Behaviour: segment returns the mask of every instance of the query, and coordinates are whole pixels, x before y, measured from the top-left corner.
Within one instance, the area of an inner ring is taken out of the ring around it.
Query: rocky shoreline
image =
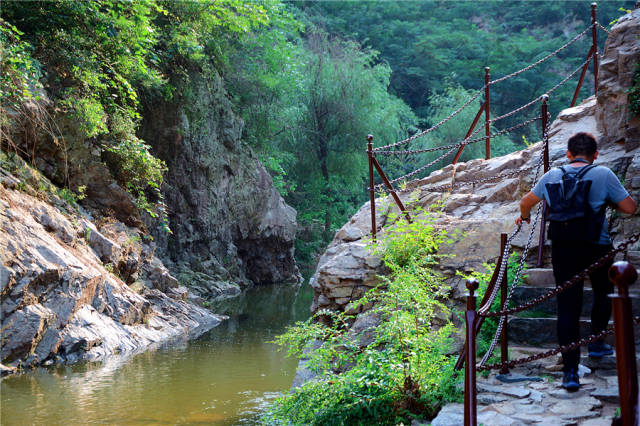
[[[180,336],[193,337],[219,324],[225,318],[193,303],[201,301],[178,282],[154,254],[153,244],[142,240],[137,230],[116,221],[95,224],[88,213],[58,197],[43,177],[23,163],[19,168],[25,173],[13,173],[3,167],[0,177],[0,289],[2,322],[0,355],[3,374],[38,365],[85,360],[102,360],[111,355],[129,355]],[[34,190],[30,180],[39,182],[40,193]]]

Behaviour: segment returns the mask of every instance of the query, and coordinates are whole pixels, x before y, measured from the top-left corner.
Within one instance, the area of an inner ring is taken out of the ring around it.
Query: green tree
[[[303,212],[315,217],[322,216],[325,238],[329,238],[336,222],[342,223],[353,211],[366,194],[362,188],[366,174],[365,137],[368,133],[376,134],[378,139],[392,141],[402,136],[404,128],[415,118],[404,103],[387,92],[391,70],[383,63],[372,65],[377,56],[374,51],[363,50],[355,43],[332,39],[324,32],[314,32],[308,35],[307,44],[308,49],[307,62],[304,68],[305,86],[301,100],[303,109],[297,128],[295,177],[299,183],[299,196],[317,203],[313,212],[304,208]]]

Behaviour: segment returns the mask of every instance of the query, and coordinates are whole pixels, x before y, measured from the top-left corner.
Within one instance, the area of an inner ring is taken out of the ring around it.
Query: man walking
[[[606,205],[611,205],[621,212],[631,214],[636,211],[637,205],[611,170],[605,167],[591,165],[598,156],[596,138],[588,133],[577,133],[568,140],[567,156],[569,164],[559,168],[555,168],[546,173],[529,193],[524,196],[520,203],[520,217],[515,221],[518,226],[524,221],[530,223],[530,211],[539,201],[546,200],[549,212],[549,227],[548,236],[552,243],[552,266],[557,287],[586,268],[613,248],[605,215]],[[583,286],[582,280],[558,295],[558,313],[557,330],[559,345],[566,345],[579,339],[579,319],[582,308]],[[611,303],[607,295],[613,291],[613,286],[608,279],[607,274],[612,261],[590,275],[594,298],[591,316],[591,333],[596,334],[606,329],[612,310]],[[579,389],[578,367],[580,355],[580,348],[562,353],[564,377],[562,386],[570,392]],[[611,346],[600,340],[589,344],[589,356],[599,358],[613,353]]]

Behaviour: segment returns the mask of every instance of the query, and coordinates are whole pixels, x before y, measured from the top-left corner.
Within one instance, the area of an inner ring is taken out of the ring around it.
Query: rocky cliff
[[[521,197],[530,190],[542,146],[540,142],[524,150],[489,160],[475,160],[448,166],[411,185],[399,195],[404,203],[427,207],[438,201],[442,202],[444,213],[440,223],[448,228],[463,231],[465,237],[442,251],[455,256],[444,257],[439,267],[452,285],[454,299],[461,299],[466,292],[461,278],[456,276],[456,271],[483,270],[482,263],[496,259],[499,253],[500,233],[514,230],[513,220],[520,214],[518,204]],[[600,65],[598,96],[587,99],[579,106],[562,111],[552,123],[550,133],[550,156],[553,166],[564,164],[567,138],[580,130],[593,133],[600,141],[600,155],[596,163],[609,167],[619,176],[634,199],[640,200],[640,155],[637,118],[630,118],[627,109],[627,91],[631,84],[635,65],[640,61],[640,9],[620,19],[609,36]],[[377,282],[376,275],[384,273],[379,259],[369,254],[364,239],[370,232],[370,204],[366,203],[339,231],[323,256],[311,281],[314,292],[313,311],[320,309],[344,310],[350,301],[360,297]],[[622,216],[615,214],[612,218],[612,234],[615,242],[640,229],[640,215]],[[383,234],[390,212],[399,212],[391,197],[375,199],[378,234]],[[517,248],[524,247],[530,230],[526,224],[512,244]],[[506,177],[468,185],[471,181],[494,177],[499,174]],[[538,230],[536,230],[530,255],[536,252]],[[446,190],[453,184],[453,192]]]
[[[300,276],[293,257],[296,226],[296,211],[286,204],[273,185],[271,177],[252,152],[241,140],[243,123],[233,112],[220,78],[193,76],[189,84],[189,92],[171,103],[146,104],[141,136],[154,147],[157,155],[167,163],[169,169],[163,190],[169,208],[169,217],[173,235],[168,236],[156,231],[155,236],[163,257],[190,287],[204,296],[233,295],[249,285],[299,281]]]
[[[154,255],[152,247],[141,241],[137,229],[112,220],[94,224],[85,211],[59,197],[55,186],[24,162],[4,155],[0,175],[0,288],[2,326],[1,330],[0,361],[12,368],[57,362],[73,362],[80,359],[94,360],[117,354],[131,354],[173,337],[198,334],[218,324],[223,318],[187,301],[188,293]]]
[[[160,230],[157,223],[137,208],[134,198],[118,184],[105,162],[105,152],[95,140],[87,140],[77,121],[54,104],[43,89],[37,101],[29,101],[21,111],[6,111],[8,127],[3,127],[0,157],[0,263],[1,335],[0,362],[12,368],[84,359],[97,359],[116,354],[130,354],[179,335],[195,335],[219,323],[223,318],[199,306],[206,299],[233,297],[251,285],[300,281],[293,255],[297,212],[286,204],[274,187],[271,178],[250,149],[241,140],[243,122],[235,116],[220,78],[205,80],[195,75],[172,102],[157,101],[146,106],[139,134],[169,166],[163,190],[172,234]],[[30,165],[14,152],[30,153]],[[106,135],[105,146],[113,135]]]

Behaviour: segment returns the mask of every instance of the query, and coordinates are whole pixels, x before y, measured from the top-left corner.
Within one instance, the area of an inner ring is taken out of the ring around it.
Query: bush
[[[299,356],[313,341],[321,341],[323,345],[309,353],[308,367],[319,374],[318,379],[307,383],[274,403],[268,412],[265,421],[278,424],[393,424],[410,421],[414,417],[433,417],[444,403],[460,399],[456,384],[459,378],[453,367],[455,360],[448,355],[452,342],[453,327],[449,319],[450,313],[443,300],[450,290],[444,283],[443,277],[432,268],[438,263],[437,251],[441,244],[452,242],[445,231],[435,226],[436,212],[421,212],[410,225],[403,218],[387,228],[377,244],[372,244],[373,252],[379,254],[391,272],[389,276],[381,278],[381,285],[364,296],[355,305],[369,304],[373,306],[366,315],[374,315],[380,319],[372,343],[362,348],[358,343],[358,338],[347,330],[354,317],[345,313],[322,311],[306,322],[298,322],[277,339],[278,344],[288,347],[288,355]],[[319,324],[318,319],[323,319],[326,325]]]
[[[131,137],[111,146],[107,147],[105,151],[105,161],[109,166],[115,179],[135,197],[137,206],[140,210],[145,211],[154,218],[160,217],[162,226],[165,231],[170,232],[162,195],[160,189],[164,173],[168,170],[165,162],[153,156],[149,150],[151,148],[138,138]]]

